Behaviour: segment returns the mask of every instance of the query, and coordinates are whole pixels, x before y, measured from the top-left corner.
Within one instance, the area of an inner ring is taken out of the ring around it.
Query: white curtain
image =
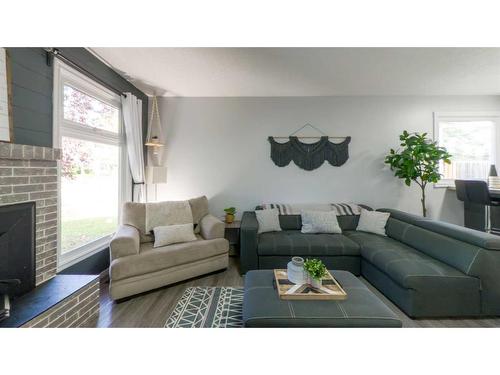
[[[144,159],[142,133],[142,101],[130,93],[126,93],[126,97],[122,97],[122,107],[125,129],[127,150],[131,173],[133,180],[132,198],[134,202],[145,202],[145,182]]]

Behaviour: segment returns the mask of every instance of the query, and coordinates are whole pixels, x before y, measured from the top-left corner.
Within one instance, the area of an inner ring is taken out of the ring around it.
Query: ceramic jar
[[[306,274],[304,270],[304,259],[300,257],[293,257],[291,261],[287,264],[287,273],[289,281],[290,281],[296,284],[302,284],[306,283]]]

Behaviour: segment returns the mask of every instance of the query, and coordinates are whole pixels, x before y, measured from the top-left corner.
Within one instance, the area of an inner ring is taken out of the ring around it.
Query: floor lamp
[[[155,187],[155,201],[157,201],[157,184],[162,183],[166,183],[167,181],[167,169],[166,167],[156,166],[147,166],[146,169],[146,181],[148,185],[154,185]]]

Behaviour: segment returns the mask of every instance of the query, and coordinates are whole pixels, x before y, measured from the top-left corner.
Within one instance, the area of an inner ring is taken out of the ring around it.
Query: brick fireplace
[[[58,217],[59,204],[58,161],[61,156],[61,150],[51,148],[0,142],[0,206],[26,202],[35,202],[35,229],[36,233],[35,266],[36,288],[14,301],[10,317],[0,323],[0,327],[70,327],[95,326],[95,319],[99,312],[99,277],[95,275],[84,276],[80,275],[57,275]]]
[[[51,278],[56,274],[57,264],[57,249],[58,233],[57,229],[58,215],[58,161],[61,155],[61,150],[43,147],[5,143],[0,143],[0,205],[34,201],[36,205],[36,273],[36,284],[38,285]]]

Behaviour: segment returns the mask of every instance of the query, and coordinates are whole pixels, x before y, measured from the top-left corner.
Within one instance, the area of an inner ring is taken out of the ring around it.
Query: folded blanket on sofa
[[[302,211],[335,211],[337,216],[356,215],[360,215],[361,211],[361,207],[357,204],[351,203],[341,203],[319,204],[282,204],[273,203],[269,204],[262,204],[259,206],[263,209],[268,209],[277,208],[280,215],[300,215]]]
[[[145,216],[145,227],[146,233],[148,233],[158,226],[189,224],[194,222],[190,205],[188,201],[166,201],[164,202],[146,203]]]
[[[337,216],[350,215],[360,215],[361,213],[361,209],[362,209],[359,205],[352,203],[332,203],[331,206],[332,206],[332,210],[336,211],[337,215]]]

